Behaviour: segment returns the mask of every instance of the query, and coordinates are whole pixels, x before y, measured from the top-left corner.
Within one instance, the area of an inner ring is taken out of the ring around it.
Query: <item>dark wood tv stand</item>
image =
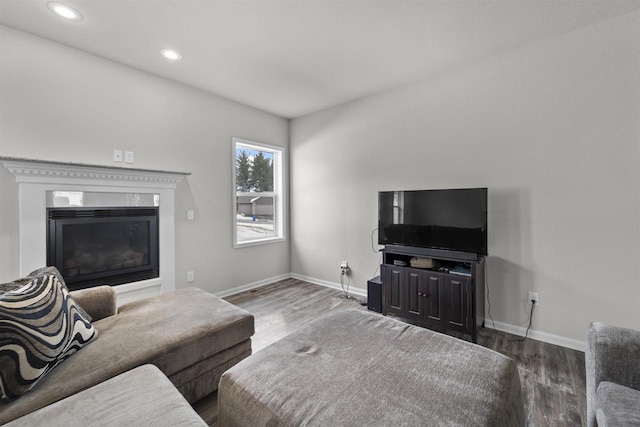
[[[471,336],[472,342],[477,343],[478,328],[484,324],[485,306],[485,258],[476,254],[436,249],[393,245],[386,245],[383,254],[381,268],[382,292],[382,313],[402,317],[413,323],[443,332],[453,331]],[[411,267],[411,259],[415,258],[431,258],[438,266],[432,269]],[[463,268],[463,274],[451,272]]]

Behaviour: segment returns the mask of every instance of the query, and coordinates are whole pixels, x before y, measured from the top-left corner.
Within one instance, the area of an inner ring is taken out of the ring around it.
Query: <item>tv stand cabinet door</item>
[[[403,267],[397,267],[389,265],[383,265],[381,266],[383,277],[383,313],[385,314],[404,315],[405,307],[405,296],[404,287],[405,281],[404,277],[405,272]]]
[[[421,290],[422,296],[424,318],[430,323],[439,323],[443,322],[444,316],[445,299],[444,288],[444,275],[440,273],[430,272],[425,274],[425,279],[423,282]]]
[[[424,283],[427,279],[425,272],[423,271],[410,268],[406,268],[406,300],[406,311],[405,315],[410,318],[422,319],[424,311],[423,307]]]
[[[470,287],[471,279],[452,275],[445,275],[446,284],[445,288],[446,296],[446,326],[450,329],[465,333],[469,331],[469,324],[470,320],[468,314],[468,306],[469,300],[466,295]]]
[[[444,303],[444,295],[443,290],[444,278],[443,274],[434,271],[406,268],[406,316],[430,325],[435,325],[439,324],[443,321]]]

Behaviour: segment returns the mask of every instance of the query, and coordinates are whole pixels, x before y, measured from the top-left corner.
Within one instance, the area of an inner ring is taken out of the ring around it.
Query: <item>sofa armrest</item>
[[[92,322],[117,314],[117,300],[115,290],[110,286],[105,285],[92,288],[72,291],[70,293],[73,299],[92,317]]]
[[[595,398],[597,389],[600,382],[607,381],[635,389],[640,389],[640,331],[612,326],[599,322],[593,322],[589,327],[586,339],[587,343],[585,355],[587,395],[587,427],[595,426]]]

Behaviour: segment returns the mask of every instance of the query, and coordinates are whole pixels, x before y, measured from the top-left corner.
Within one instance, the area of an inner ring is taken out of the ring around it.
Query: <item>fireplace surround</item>
[[[176,187],[190,173],[182,172],[108,166],[19,158],[0,157],[0,162],[15,178],[18,188],[18,201],[6,200],[2,202],[18,204],[19,220],[18,230],[19,238],[18,260],[19,264],[19,274],[23,276],[47,264],[48,208],[90,208],[96,210],[104,208],[156,208],[158,233],[158,277],[143,279],[131,276],[127,282],[113,286],[118,296],[118,305],[175,290],[175,216],[174,195]],[[56,194],[69,194],[82,193],[84,197],[82,204],[74,204],[73,198],[67,199],[62,204]]]

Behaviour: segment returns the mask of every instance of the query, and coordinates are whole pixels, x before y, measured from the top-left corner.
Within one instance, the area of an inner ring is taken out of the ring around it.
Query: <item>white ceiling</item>
[[[640,0],[428,0],[344,1],[148,0],[59,0],[81,11],[85,18],[78,22],[62,20],[47,8],[47,0],[0,0],[0,23],[255,107],[288,118],[297,117],[416,80],[481,57],[494,54],[640,9]],[[159,50],[167,46],[182,52],[183,61],[172,63],[159,56]]]

